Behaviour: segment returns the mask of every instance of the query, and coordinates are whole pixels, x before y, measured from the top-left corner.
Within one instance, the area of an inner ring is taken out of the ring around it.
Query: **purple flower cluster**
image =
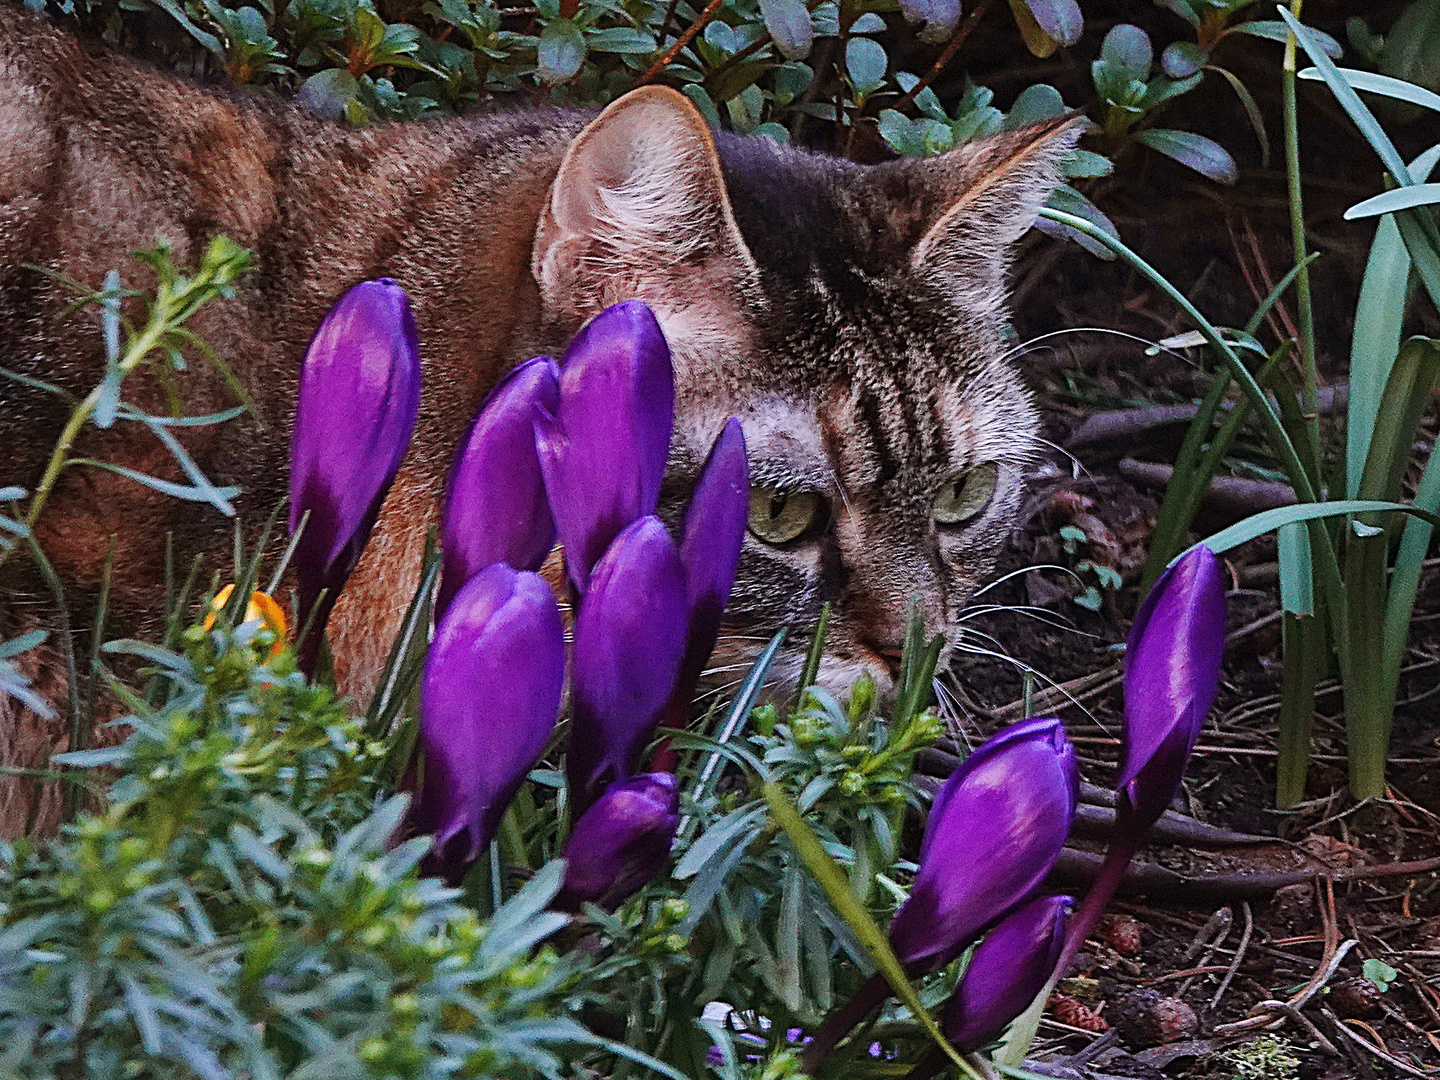
[[[664,865],[679,819],[675,777],[660,773],[633,776],[663,716],[686,710],[714,642],[735,575],[747,515],[748,473],[741,425],[732,418],[719,436],[698,480],[678,543],[655,515],[673,427],[673,376],[669,350],[657,321],[642,302],[626,302],[605,310],[581,330],[559,362],[542,356],[519,366],[487,397],[451,466],[441,518],[442,565],[434,632],[421,683],[420,749],[424,768],[410,826],[436,838],[426,869],[457,883],[488,846],[511,799],[548,745],[564,695],[567,654],[561,617],[551,585],[537,573],[560,538],[575,618],[569,662],[573,720],[566,758],[574,830],[566,850],[569,868],[558,904],[575,911],[585,901],[615,907]],[[407,301],[398,286],[383,280],[359,285],[342,297],[315,337],[302,370],[292,466],[291,531],[307,521],[295,555],[303,621],[314,611],[311,641],[318,641],[329,609],[356,563],[412,435],[419,394],[418,343]]]

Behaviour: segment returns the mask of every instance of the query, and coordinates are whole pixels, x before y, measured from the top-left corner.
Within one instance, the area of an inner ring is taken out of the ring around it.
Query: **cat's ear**
[[[1060,181],[1059,165],[1073,149],[1087,122],[1082,117],[1064,117],[983,139],[939,157],[914,164],[923,174],[925,217],[922,234],[910,252],[910,268],[949,293],[967,310],[992,311],[1003,303],[1011,246],[1032,226],[1042,205]]]
[[[552,185],[536,233],[531,266],[548,310],[583,319],[620,300],[639,299],[649,302],[663,322],[702,314],[692,308],[712,309],[716,303],[736,304],[755,285],[756,267],[735,223],[710,129],[690,101],[669,87],[649,86],[631,92],[608,106],[570,145]]]

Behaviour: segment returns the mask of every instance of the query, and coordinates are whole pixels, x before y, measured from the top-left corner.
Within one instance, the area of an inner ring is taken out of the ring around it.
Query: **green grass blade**
[[[1440,112],[1440,95],[1414,83],[1373,72],[1337,67],[1337,72],[1352,88],[1396,99]],[[1316,68],[1310,68],[1299,73],[1300,78],[1312,81],[1321,81],[1324,77]]]
[[[1377,647],[1382,638],[1386,595],[1386,576],[1389,544],[1386,532],[1357,519],[1349,523],[1346,537],[1345,576],[1348,603],[1346,613],[1351,641],[1357,645],[1341,665],[1351,792],[1357,800],[1383,795],[1390,733],[1395,699],[1385,686],[1383,649]]]
[[[1317,71],[1399,185],[1412,187],[1415,182],[1405,162],[1374,116],[1310,32],[1293,16],[1281,6],[1280,14],[1314,63]],[[1397,222],[1417,272],[1433,300],[1440,306],[1440,227],[1427,210],[1408,210],[1398,215]]]
[[[1322,620],[1287,610],[1282,613],[1282,650],[1283,660],[1277,745],[1276,806],[1282,809],[1293,806],[1305,799],[1313,736],[1315,688],[1325,669],[1327,656],[1325,626]],[[1294,526],[1299,536],[1306,537],[1304,530]]]
[[[1417,183],[1409,187],[1395,188],[1364,200],[1349,207],[1344,214],[1344,220],[1350,220],[1378,216],[1408,209],[1440,203],[1440,183]]]
[[[1433,532],[1432,522],[1413,516],[1406,524],[1395,558],[1394,571],[1385,613],[1383,635],[1386,681],[1392,697],[1397,687],[1414,606],[1425,559]],[[1440,513],[1440,455],[1432,451],[1414,498],[1414,506],[1431,514]]]
[[[1355,514],[1377,512],[1394,512],[1407,514],[1433,524],[1440,524],[1440,518],[1433,512],[1409,504],[1367,500],[1338,500],[1319,503],[1303,503],[1264,511],[1246,518],[1199,542],[1216,554],[1221,554],[1283,525],[1299,522],[1307,522]],[[1312,529],[1310,536],[1313,544],[1314,533]]]
[[[888,941],[867,910],[852,894],[845,876],[777,784],[771,781],[764,784],[763,793],[775,824],[785,832],[805,867],[820,885],[831,905],[855,934],[900,999],[910,1010],[921,1026],[946,1056],[965,1076],[980,1080],[974,1070],[948,1041],[920,999]]]
[[[1394,218],[1386,215],[1379,224],[1371,249],[1356,311],[1349,372],[1350,388],[1347,409],[1346,475],[1346,496],[1356,499],[1381,396],[1400,347],[1403,322],[1408,304],[1411,260]],[[1428,179],[1440,157],[1440,145],[1416,158],[1409,166],[1413,178],[1422,181]]]
[[[1364,465],[1357,495],[1360,500],[1393,500],[1399,498],[1404,471],[1408,465],[1420,420],[1430,402],[1440,368],[1440,349],[1430,339],[1416,338],[1405,343],[1396,357],[1380,400],[1369,452]]]

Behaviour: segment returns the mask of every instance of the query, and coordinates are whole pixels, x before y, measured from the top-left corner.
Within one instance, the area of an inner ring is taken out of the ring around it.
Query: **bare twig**
[[[1376,1046],[1357,1034],[1334,1014],[1328,1007],[1322,1007],[1322,1012],[1338,1032],[1367,1052],[1380,1059],[1390,1066],[1408,1074],[1430,1080],[1440,1074],[1440,1070],[1424,1070],[1414,1066]]]
[[[647,84],[666,68],[718,13],[725,0],[710,0],[695,21],[641,76],[633,86],[637,87]]]
[[[900,112],[915,101],[916,96],[926,88],[940,74],[953,58],[957,51],[994,4],[996,0],[982,0],[965,19],[940,55],[926,74],[891,107]]]
[[[1242,907],[1245,923],[1241,938],[1232,961],[1210,1003],[1210,1009],[1216,1008],[1226,992],[1234,976],[1242,963],[1248,949],[1253,931],[1253,918],[1249,901],[1242,901]]]

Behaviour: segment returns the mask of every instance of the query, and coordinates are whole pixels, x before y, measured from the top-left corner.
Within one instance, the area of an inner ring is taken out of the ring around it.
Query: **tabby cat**
[[[1062,120],[1004,133],[936,158],[864,166],[761,139],[712,132],[682,94],[652,85],[622,97],[599,114],[537,107],[442,121],[349,128],[272,101],[201,88],[83,43],[8,0],[0,8],[0,366],[85,394],[103,371],[101,328],[92,314],[56,321],[74,295],[34,265],[96,287],[112,267],[141,289],[154,279],[132,254],[164,237],[183,265],[220,232],[255,252],[257,265],[234,298],[207,307],[191,325],[239,373],[252,407],[241,420],[186,432],[184,444],[214,482],[241,486],[240,515],[253,524],[282,500],[297,368],[312,331],[338,294],[361,279],[390,275],[412,296],[424,354],[424,392],[416,438],[369,547],[330,624],[340,687],[360,698],[373,683],[417,579],[418,561],[452,452],[487,389],[517,360],[559,349],[588,316],[629,297],[653,307],[675,352],[677,423],[664,506],[682,507],[704,451],[730,414],[742,417],[754,479],[749,536],[712,679],[731,680],[780,624],[811,625],[825,601],[834,607],[821,683],[840,687],[865,671],[888,683],[912,603],[953,641],[961,608],[991,566],[1016,510],[1037,420],[1020,378],[1002,359],[1008,249],[1031,225],[1079,131]],[[201,550],[224,572],[233,527],[215,511],[166,497],[112,473],[84,466],[67,469],[36,531],[72,599],[71,626],[88,625],[105,560],[113,558],[110,634],[144,632],[157,613],[168,532],[182,567]],[[68,412],[64,401],[12,381],[0,380],[0,481],[33,487]],[[27,558],[12,558],[0,575],[0,638],[61,621]],[[146,429],[84,430],[75,452],[180,480],[171,458]],[[64,740],[61,720],[47,722],[0,698],[0,760],[34,766]],[[201,363],[178,380],[181,407],[192,415],[233,405],[233,393]],[[157,379],[128,381],[127,399],[155,413],[174,408]],[[59,653],[31,666],[41,690],[63,699]],[[793,682],[802,659],[803,635],[795,635],[777,670]]]

